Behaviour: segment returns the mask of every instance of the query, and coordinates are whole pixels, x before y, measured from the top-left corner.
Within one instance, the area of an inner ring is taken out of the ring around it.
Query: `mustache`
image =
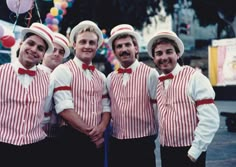
[[[126,51],[123,51],[119,56],[121,57],[126,55],[130,55],[130,53]]]

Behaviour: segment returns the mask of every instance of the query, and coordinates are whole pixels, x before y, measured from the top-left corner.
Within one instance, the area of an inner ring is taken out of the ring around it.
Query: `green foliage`
[[[146,25],[150,24],[150,17],[156,15],[159,9],[160,9],[159,4],[160,0],[98,0],[97,7],[97,11],[95,16],[94,19],[97,20],[102,27],[106,27],[108,31],[114,26],[118,24],[127,23],[133,25],[136,29],[141,29]]]

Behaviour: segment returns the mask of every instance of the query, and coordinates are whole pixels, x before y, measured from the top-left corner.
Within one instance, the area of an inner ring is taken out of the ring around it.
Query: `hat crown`
[[[48,50],[47,48],[46,53],[52,53],[53,51],[54,46],[53,45],[54,38],[55,38],[53,33],[46,25],[36,22],[32,24],[31,25],[29,28],[24,28],[21,32],[21,38],[24,39],[26,34],[28,33],[32,33],[42,38],[43,39],[44,39],[48,46]]]
[[[38,31],[40,31],[47,36],[48,36],[51,41],[52,43],[54,39],[55,38],[51,35],[52,33],[52,32],[48,27],[43,24],[39,23],[33,23],[30,27],[30,29],[34,29]]]
[[[59,33],[55,32],[54,31],[55,38],[55,42],[61,42],[65,44],[67,46],[69,46],[69,40],[63,35]]]
[[[70,54],[69,44],[69,40],[62,34],[55,32],[54,31],[55,40],[53,41],[63,47],[65,51],[64,58],[67,58]]]
[[[156,36],[163,35],[172,36],[177,38],[177,36],[175,32],[166,30],[161,31],[157,32]]]
[[[94,27],[98,28],[97,24],[94,23],[94,22],[87,20],[83,21],[82,21],[77,25],[85,26]]]
[[[127,24],[120,24],[122,25],[115,26],[111,31],[110,35],[112,36],[118,33],[123,32],[127,32],[125,31],[129,32],[127,31],[134,32],[134,29],[131,25]]]
[[[153,58],[152,47],[154,46],[152,46],[157,39],[163,38],[167,38],[172,40],[176,42],[177,45],[180,52],[179,55],[182,56],[184,52],[184,45],[181,39],[177,36],[175,32],[168,30],[159,30],[149,41],[147,45],[147,47],[148,53],[151,58]]]
[[[72,43],[74,42],[74,38],[77,32],[78,32],[86,28],[91,28],[89,27],[93,28],[98,37],[98,47],[100,47],[102,45],[103,41],[103,34],[99,27],[98,28],[97,24],[92,21],[88,20],[84,20],[86,21],[82,21],[73,28],[70,34],[70,42]]]
[[[116,26],[111,30],[110,37],[108,40],[108,43],[111,48],[112,46],[112,44],[115,39],[120,35],[126,34],[131,36],[135,38],[137,42],[138,46],[139,45],[141,37],[134,29],[131,25],[127,24],[121,24]]]

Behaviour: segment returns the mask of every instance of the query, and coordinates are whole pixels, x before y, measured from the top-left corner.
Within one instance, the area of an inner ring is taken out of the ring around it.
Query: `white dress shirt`
[[[199,157],[202,152],[207,150],[208,145],[210,144],[212,140],[215,135],[215,133],[219,127],[219,112],[214,103],[210,103],[212,104],[207,104],[201,105],[197,107],[197,116],[199,120],[199,122],[194,132],[194,139],[192,143],[192,145],[188,152],[190,155],[196,159]],[[187,91],[188,96],[192,99],[193,102],[204,99],[215,99],[215,93],[212,87],[208,78],[198,71],[197,71],[191,76]],[[183,67],[181,67],[178,63],[171,73],[175,76]],[[164,81],[164,86],[166,90],[172,81],[171,79],[170,79],[168,79]],[[159,75],[163,77],[164,74]]]
[[[153,68],[150,72],[149,77],[147,79],[147,88],[151,99],[156,99],[156,91],[157,83],[159,82],[158,79],[159,75],[156,69]],[[131,74],[126,73],[122,74],[123,76],[123,85],[127,85],[125,84],[129,81],[130,75]],[[137,70],[136,69],[140,64],[141,63],[137,60],[135,60],[135,62],[129,67],[127,67],[132,69],[132,71],[133,71]],[[109,91],[110,89],[110,75],[108,75],[107,82],[107,87]],[[156,103],[153,103],[153,108],[155,112],[157,110]],[[123,67],[121,66],[121,68],[125,68]]]
[[[55,68],[51,75],[51,82],[53,82],[55,88],[62,86],[70,86],[71,84],[72,78],[72,74],[70,70],[66,65],[62,64]],[[73,109],[74,107],[73,99],[72,96],[71,91],[59,91],[55,93],[54,93],[53,97],[55,101],[55,108],[57,113],[59,113],[66,109]],[[92,79],[92,72],[89,70],[83,70],[82,67],[83,62],[76,57],[74,57],[73,61],[74,61],[77,67],[81,69],[86,77],[90,80]],[[107,98],[103,98],[102,100],[103,112],[110,112],[110,100]],[[108,93],[106,85],[106,79],[105,75],[98,71],[100,75],[103,79],[105,84],[104,85],[103,91],[103,95],[109,94]]]

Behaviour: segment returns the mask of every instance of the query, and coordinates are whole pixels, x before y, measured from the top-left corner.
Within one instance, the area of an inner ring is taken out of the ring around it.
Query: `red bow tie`
[[[125,69],[119,68],[118,71],[118,73],[126,73],[130,74],[132,71],[132,69],[130,68]]]
[[[172,73],[169,73],[169,74],[159,77],[159,80],[162,81],[166,80],[167,79],[173,79],[174,77]]]
[[[82,67],[85,71],[87,69],[93,71],[95,70],[95,66],[92,65],[82,64]]]
[[[36,75],[36,71],[23,69],[24,68],[19,68],[18,71],[19,74],[26,74],[30,76],[35,76]]]

